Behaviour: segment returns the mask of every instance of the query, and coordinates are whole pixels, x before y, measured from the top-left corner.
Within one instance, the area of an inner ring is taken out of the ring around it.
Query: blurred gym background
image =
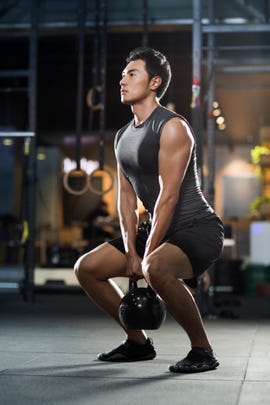
[[[167,54],[172,66],[173,80],[161,103],[190,119],[197,135],[199,169],[202,189],[226,225],[226,236],[222,258],[208,272],[210,284],[197,293],[203,315],[231,317],[241,316],[251,300],[263,308],[270,295],[270,67],[270,49],[269,0],[229,0],[225,2],[209,0],[147,0],[136,1],[112,0],[2,0],[0,8],[0,292],[18,292],[24,300],[32,302],[35,295],[43,291],[52,292],[81,293],[73,274],[72,266],[81,253],[105,240],[119,234],[116,205],[117,191],[116,168],[113,147],[115,131],[131,119],[130,109],[120,103],[119,82],[127,54],[135,47],[146,44]],[[140,207],[140,215],[144,218],[144,206]],[[118,283],[125,288],[123,280]]]

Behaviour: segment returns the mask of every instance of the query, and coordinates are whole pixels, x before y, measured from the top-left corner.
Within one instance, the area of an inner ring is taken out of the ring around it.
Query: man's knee
[[[142,269],[145,279],[154,287],[152,288],[156,288],[160,285],[163,284],[166,278],[166,266],[162,259],[157,256],[159,255],[153,254],[144,259],[142,263]]]
[[[78,280],[81,285],[87,283],[87,285],[92,284],[96,281],[105,281],[111,278],[116,277],[120,277],[125,275],[126,265],[126,259],[124,255],[108,243],[105,243],[80,257],[75,264],[74,269],[75,274]]]
[[[89,277],[94,276],[96,267],[95,264],[95,260],[93,256],[92,258],[92,253],[87,253],[79,258],[76,262],[74,266],[74,272],[80,284],[83,284],[86,279],[89,279]]]

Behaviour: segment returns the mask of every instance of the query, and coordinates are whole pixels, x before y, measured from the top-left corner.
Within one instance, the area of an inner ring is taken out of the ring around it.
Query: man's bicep
[[[159,158],[159,174],[164,180],[168,181],[170,180],[177,185],[177,183],[181,183],[183,179],[191,156],[193,145],[193,140],[186,131],[186,129],[179,121],[175,121],[170,125],[166,125],[162,133],[160,145]]]
[[[126,176],[123,172],[120,166],[118,165],[117,169],[118,175],[118,184],[119,188],[121,191],[130,192],[134,192],[133,188],[130,182]]]

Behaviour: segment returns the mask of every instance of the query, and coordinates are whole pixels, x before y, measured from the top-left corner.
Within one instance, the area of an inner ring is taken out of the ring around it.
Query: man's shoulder
[[[180,118],[182,117],[174,111],[170,110],[167,108],[163,106],[159,106],[155,111],[152,117],[152,121],[151,125],[154,131],[160,135],[164,125],[173,118],[177,117]]]
[[[168,120],[169,120],[173,118],[178,118],[182,121],[183,121],[189,126],[190,126],[190,122],[189,121],[186,117],[179,113],[173,110],[167,108],[163,106],[159,106],[159,107],[157,110],[157,115],[159,115],[162,120],[162,118]]]
[[[116,146],[120,138],[126,129],[131,125],[132,121],[129,122],[118,130],[116,133],[115,138],[115,146]]]

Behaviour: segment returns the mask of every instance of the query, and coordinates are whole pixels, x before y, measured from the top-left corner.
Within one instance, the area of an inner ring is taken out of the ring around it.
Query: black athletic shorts
[[[196,277],[188,280],[184,280],[186,284],[193,288],[197,287],[197,280],[219,257],[223,249],[224,231],[222,222],[218,216],[214,213],[202,218],[195,218],[182,224],[180,229],[167,234],[162,243],[167,242],[177,246],[183,250],[188,257]],[[146,243],[151,227],[151,222],[144,222],[139,225],[136,243],[137,254],[141,257],[143,257]],[[122,252],[125,253],[122,237],[119,237],[108,242]]]

